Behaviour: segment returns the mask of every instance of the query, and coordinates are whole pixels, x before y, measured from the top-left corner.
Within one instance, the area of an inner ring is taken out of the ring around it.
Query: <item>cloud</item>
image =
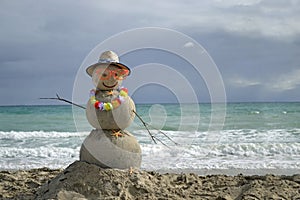
[[[265,79],[260,80],[256,80],[239,76],[231,77],[226,79],[226,81],[230,87],[241,88],[255,86],[260,86],[266,90],[271,92],[280,93],[290,90],[297,89],[300,85],[300,69],[297,69],[290,72],[276,76],[265,76]]]
[[[134,14],[140,23],[149,26],[160,24],[162,26],[173,28],[175,27],[184,29],[192,26],[196,32],[209,32],[219,30],[223,30],[232,33],[246,35],[250,37],[270,37],[277,40],[292,40],[300,34],[300,27],[298,24],[300,20],[300,2],[292,0],[274,0],[271,2],[267,0],[221,0],[185,1],[175,0],[171,2],[167,1],[161,2],[155,2],[148,0],[126,5],[117,3],[112,1],[106,3],[106,8],[111,12],[116,9],[122,15],[130,15]]]
[[[256,0],[250,1],[243,1],[234,0],[230,1],[215,1],[214,6],[220,9],[213,9],[214,12],[216,12],[216,18],[213,22],[219,27],[221,27],[228,32],[246,35],[253,37],[270,37],[277,40],[291,40],[298,37],[298,35],[300,32],[300,26],[297,25],[300,19],[299,8],[299,3],[295,1],[272,1],[272,3],[268,3],[271,1]],[[220,12],[223,15],[219,15]],[[213,16],[208,16],[211,18]]]
[[[228,80],[227,81],[231,86],[236,87],[246,87],[260,85],[261,83],[260,81],[247,79],[242,77],[234,77],[236,78],[231,78]]]
[[[292,90],[300,86],[300,69],[296,69],[298,70],[295,70],[286,74],[283,74],[278,77],[273,79],[268,83],[266,84],[267,88],[273,91],[282,92],[288,90]]]
[[[23,45],[46,44],[50,41],[57,40],[58,42],[71,43],[75,41],[83,41],[88,42],[96,39],[108,37],[111,35],[127,29],[145,26],[159,26],[200,33],[221,30],[231,33],[245,35],[251,37],[270,37],[277,40],[292,40],[300,34],[300,3],[292,0],[287,0],[283,3],[279,0],[273,0],[272,2],[261,0],[244,0],[246,1],[233,0],[223,1],[225,0],[183,1],[177,0],[171,1],[155,2],[148,0],[133,3],[132,0],[123,1],[122,3],[115,1],[107,1],[104,5],[103,1],[93,0],[87,4],[83,1],[75,1],[66,0],[57,2],[48,0],[37,3],[32,0],[26,0],[22,1],[1,1],[0,14],[1,29],[0,38],[1,44],[14,44]],[[122,15],[122,20],[117,17]],[[67,14],[65,8],[69,8]],[[113,14],[117,11],[118,15]]]
[[[188,43],[185,43],[183,47],[188,48],[194,47],[194,43],[190,42],[186,42]]]
[[[0,38],[0,76],[3,80],[9,80],[23,86],[23,80],[29,84],[55,91],[58,86],[42,82],[38,85],[32,77],[53,78],[52,82],[71,85],[72,79],[84,58],[96,45],[113,35],[125,30],[147,26],[156,26],[174,29],[191,36],[205,47],[219,67],[228,84],[235,89],[255,86],[274,91],[290,90],[299,86],[297,77],[293,73],[299,74],[294,65],[299,65],[300,17],[300,2],[292,0],[243,0],[210,0],[196,1],[190,0],[154,1],[146,0],[137,2],[132,0],[118,1],[105,1],[92,0],[87,3],[83,0],[75,1],[70,0],[56,1],[50,0],[40,1],[30,0],[16,1],[2,0],[0,8],[0,21],[1,25]],[[10,88],[1,86],[3,95],[12,90],[24,97],[30,98],[30,91],[19,88]],[[192,43],[186,41],[185,48],[193,47]],[[1,98],[0,104],[6,101],[5,98]],[[66,77],[58,77],[61,73]],[[237,74],[233,78],[231,74]],[[69,91],[73,91],[70,85]],[[65,80],[69,77],[69,82]]]
[[[224,7],[241,6],[250,6],[255,5],[261,2],[263,0],[242,0],[244,1],[238,0],[215,0],[213,1],[216,5]]]

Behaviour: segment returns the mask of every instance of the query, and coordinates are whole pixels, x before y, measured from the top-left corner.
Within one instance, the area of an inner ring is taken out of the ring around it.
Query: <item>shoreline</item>
[[[300,173],[300,169],[290,168],[292,169],[270,169],[266,168],[260,169],[242,169],[236,168],[238,169],[182,169],[160,170],[156,170],[157,172],[162,174],[171,173],[194,173],[200,176],[219,175],[236,176],[241,174],[245,176],[253,176],[257,175],[261,176],[265,176],[270,174],[278,176],[284,175],[289,176],[296,175]],[[144,171],[148,171],[150,170],[146,170]]]
[[[146,172],[154,171],[161,174],[173,173],[177,174],[184,173],[193,173],[199,175],[199,176],[218,175],[236,176],[241,174],[245,176],[251,176],[256,175],[263,176],[271,174],[274,175],[279,176],[284,175],[289,176],[296,175],[300,174],[300,169],[293,168],[279,169],[260,168],[256,169],[244,169],[240,168],[228,169],[196,169],[192,168],[176,169],[157,169],[159,170],[147,169],[142,168],[139,170],[144,171],[148,171]],[[67,166],[60,168],[54,168],[44,167],[28,169],[1,169],[0,167],[0,173],[4,173],[7,172],[12,173],[20,171],[25,171],[27,172],[44,170],[51,171],[62,171],[68,167],[68,164]]]
[[[5,171],[0,171],[0,199],[32,199],[36,198],[41,199],[46,198],[63,199],[71,196],[86,199],[91,199],[103,197],[132,199],[136,198],[145,199],[169,198],[186,199],[232,199],[246,199],[254,196],[259,199],[264,198],[284,198],[288,199],[300,197],[300,173],[291,175],[286,174],[276,175],[270,173],[262,175],[257,174],[248,175],[239,173],[231,175],[224,174],[225,170],[215,170],[213,174],[199,175],[190,171],[177,173],[173,171],[161,171],[159,172],[140,170],[135,169],[131,174],[129,170],[107,169],[103,169],[91,164],[76,161],[64,169],[55,169],[43,168],[27,170]]]

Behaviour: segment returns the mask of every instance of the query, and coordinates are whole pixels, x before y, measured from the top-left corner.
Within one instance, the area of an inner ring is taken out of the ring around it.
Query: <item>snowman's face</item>
[[[122,84],[122,80],[124,80],[128,74],[129,71],[125,70],[126,69],[121,69],[118,67],[111,65],[109,66],[97,66],[94,70],[92,76],[92,80],[97,89],[104,90],[111,90],[116,89]]]

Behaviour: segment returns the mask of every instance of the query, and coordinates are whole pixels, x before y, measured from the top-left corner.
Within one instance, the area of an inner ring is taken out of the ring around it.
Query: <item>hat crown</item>
[[[119,58],[117,54],[115,52],[111,51],[106,51],[104,52],[100,55],[99,62],[104,63],[119,63]]]
[[[88,74],[88,75],[92,76],[94,69],[98,66],[103,66],[107,67],[111,65],[118,67],[121,69],[124,69],[129,71],[128,76],[130,73],[130,69],[125,65],[119,62],[119,58],[117,54],[115,52],[111,51],[104,51],[100,56],[98,62],[89,66],[86,70],[86,71]]]

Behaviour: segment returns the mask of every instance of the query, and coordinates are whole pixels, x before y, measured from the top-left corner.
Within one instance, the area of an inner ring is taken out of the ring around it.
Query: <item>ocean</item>
[[[294,173],[300,173],[300,103],[229,103],[225,106],[216,104],[142,104],[136,105],[138,114],[149,124],[150,131],[165,144],[155,144],[150,138],[146,129],[136,116],[134,123],[126,129],[135,136],[141,145],[142,151],[142,169],[149,170],[166,171],[199,172],[204,173],[212,171],[220,172],[226,170],[241,172],[249,170],[255,171],[264,170],[268,172],[280,171]],[[43,167],[56,168],[65,168],[79,158],[79,152],[82,142],[92,129],[85,117],[85,110],[67,105],[51,105],[47,106],[0,106],[0,170],[30,169]],[[177,143],[176,145],[157,130],[161,130]],[[212,114],[216,121],[211,122]]]

